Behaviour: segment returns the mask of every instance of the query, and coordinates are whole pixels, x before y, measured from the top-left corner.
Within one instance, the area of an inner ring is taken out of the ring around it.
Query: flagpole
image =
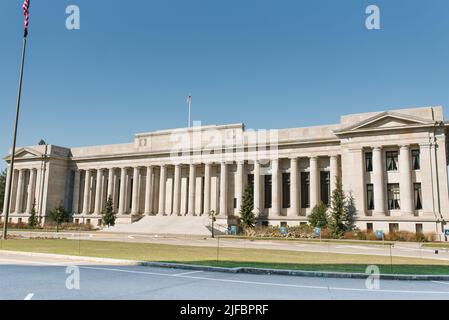
[[[3,229],[3,239],[6,240],[7,238],[7,226],[9,218],[9,214],[11,201],[12,181],[14,170],[15,154],[17,133],[20,108],[21,97],[23,76],[27,39],[27,30],[25,30],[23,40],[22,55],[20,73],[17,98],[15,122],[14,126],[12,146],[10,168],[9,166],[8,192],[6,202],[6,209],[4,214],[5,218]]]

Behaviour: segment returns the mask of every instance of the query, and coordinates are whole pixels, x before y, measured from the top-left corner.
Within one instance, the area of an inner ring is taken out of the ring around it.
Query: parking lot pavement
[[[97,262],[85,261],[81,258],[77,260],[23,256],[1,253],[0,258],[0,299],[169,299],[235,299],[239,300],[252,299],[402,299],[449,299],[449,282],[427,281],[397,281],[381,280],[379,289],[368,289],[365,279],[342,279],[263,275],[238,274],[171,269],[126,265],[101,264]],[[76,286],[79,278],[79,290]]]

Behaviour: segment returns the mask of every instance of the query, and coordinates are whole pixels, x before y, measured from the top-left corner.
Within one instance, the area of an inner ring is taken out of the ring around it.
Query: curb
[[[0,253],[26,256],[33,257],[61,258],[69,260],[82,260],[92,262],[108,263],[120,265],[128,265],[167,268],[211,272],[234,273],[265,275],[278,275],[308,277],[335,278],[358,279],[365,279],[373,274],[357,273],[334,272],[316,271],[293,270],[283,269],[274,269],[247,267],[237,267],[231,268],[184,264],[176,263],[129,260],[80,256],[44,253],[28,252],[18,251],[0,250]],[[449,281],[449,275],[426,275],[382,274],[378,277],[383,280],[421,281]]]

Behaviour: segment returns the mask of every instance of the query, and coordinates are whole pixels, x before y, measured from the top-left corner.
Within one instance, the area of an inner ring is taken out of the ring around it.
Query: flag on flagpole
[[[186,97],[186,103],[191,104],[192,102],[192,96],[190,95]]]
[[[24,0],[23,6],[22,6],[24,17],[24,37],[27,37],[28,32],[29,18],[29,6],[30,0]]]

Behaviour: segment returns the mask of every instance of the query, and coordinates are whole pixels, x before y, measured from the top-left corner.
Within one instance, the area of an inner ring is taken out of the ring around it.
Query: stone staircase
[[[191,235],[210,236],[211,234],[211,220],[206,216],[150,216],[146,215],[139,220],[130,224],[117,224],[113,227],[102,230],[105,232],[130,233],[153,234]],[[218,225],[214,225],[215,233],[220,235],[224,231],[222,227]]]

